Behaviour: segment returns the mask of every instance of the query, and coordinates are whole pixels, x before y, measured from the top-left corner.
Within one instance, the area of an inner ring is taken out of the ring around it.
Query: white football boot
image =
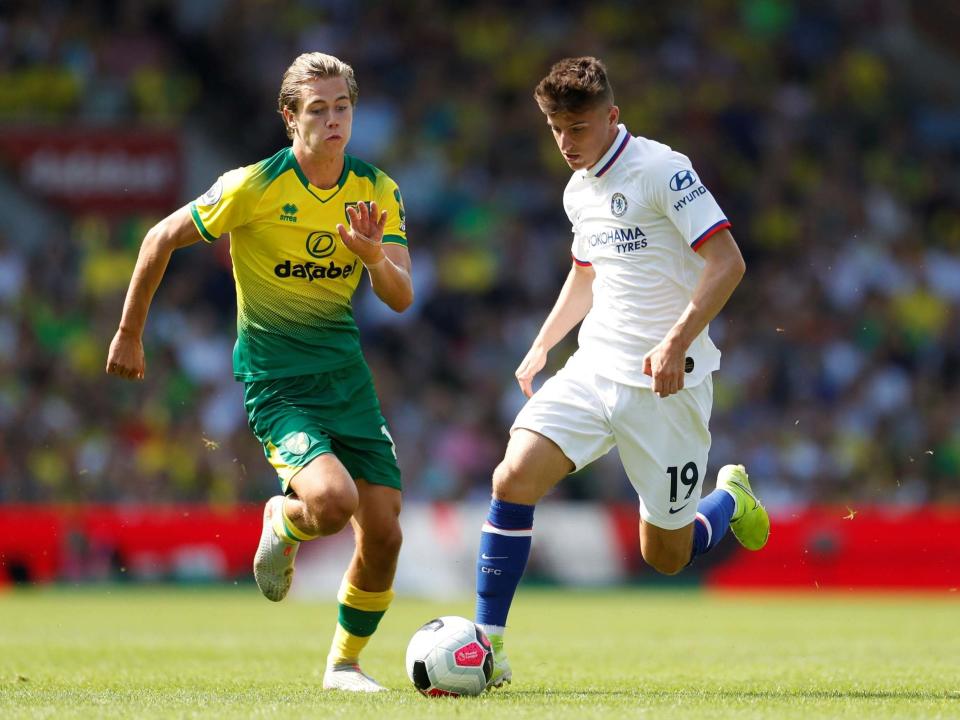
[[[294,563],[300,542],[291,543],[278,537],[273,527],[273,519],[276,513],[282,512],[284,497],[280,495],[269,498],[264,509],[262,530],[253,565],[254,575],[259,589],[266,598],[275,602],[282,600],[290,590],[294,569]]]
[[[323,680],[323,690],[339,690],[351,692],[372,693],[387,691],[388,689],[381,685],[371,677],[362,672],[359,665],[355,663],[345,663],[327,666]]]

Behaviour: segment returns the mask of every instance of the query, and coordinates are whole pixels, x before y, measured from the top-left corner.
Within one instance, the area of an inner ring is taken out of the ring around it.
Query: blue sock
[[[736,506],[733,496],[724,490],[718,489],[701,499],[698,506],[696,518],[694,524],[694,535],[691,562],[694,558],[707,552],[717,545],[727,531]]]
[[[533,518],[535,506],[518,504],[492,499],[487,519],[482,529],[477,565],[477,585],[476,622],[481,625],[502,630],[506,625],[507,616],[517,587],[526,566],[531,546]]]

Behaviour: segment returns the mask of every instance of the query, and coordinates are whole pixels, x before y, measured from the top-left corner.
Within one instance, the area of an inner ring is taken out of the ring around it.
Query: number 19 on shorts
[[[667,471],[670,481],[670,504],[674,503],[678,501],[679,483],[688,488],[683,498],[685,500],[689,499],[697,485],[699,477],[697,466],[693,461],[686,463],[681,469],[676,466],[668,466]]]

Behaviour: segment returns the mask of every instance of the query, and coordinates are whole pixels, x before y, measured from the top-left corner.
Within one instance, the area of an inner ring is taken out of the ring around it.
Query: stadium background
[[[102,369],[142,235],[159,217],[203,192],[223,170],[266,158],[287,141],[275,109],[280,76],[296,53],[318,49],[340,56],[356,69],[361,94],[349,151],[382,167],[397,180],[405,197],[417,299],[400,317],[378,304],[363,282],[354,306],[364,345],[404,468],[406,542],[398,587],[411,592],[471,587],[472,554],[492,471],[523,398],[511,376],[552,303],[569,266],[569,229],[559,198],[568,175],[531,97],[532,87],[556,58],[593,53],[606,59],[627,128],[685,151],[725,209],[749,266],[745,281],[710,331],[725,355],[715,382],[712,463],[744,462],[775,515],[770,549],[749,559],[730,544],[691,576],[738,585],[957,587],[960,582],[960,381],[960,58],[956,53],[957,13],[948,2],[716,0],[690,5],[627,2],[399,3],[36,0],[0,3],[0,581],[248,578],[262,501],[276,490],[275,478],[245,424],[241,391],[229,372],[235,304],[226,241],[177,252],[154,301],[146,333],[147,379],[138,385],[107,378]],[[602,583],[645,578],[633,543],[635,498],[614,454],[562,483],[539,518],[532,576],[569,582]],[[333,592],[349,536],[310,545],[296,586]],[[550,555],[565,539],[584,576]],[[573,337],[550,355],[555,370],[574,347]]]

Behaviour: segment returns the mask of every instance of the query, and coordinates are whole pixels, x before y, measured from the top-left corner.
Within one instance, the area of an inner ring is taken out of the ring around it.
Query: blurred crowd
[[[409,499],[457,499],[486,496],[513,417],[524,399],[512,377],[569,271],[570,229],[560,202],[567,171],[530,93],[556,58],[593,53],[606,61],[623,120],[632,133],[660,140],[687,154],[728,215],[749,267],[744,282],[710,330],[724,357],[715,379],[712,464],[743,462],[772,505],[958,502],[960,467],[960,103],[910,76],[882,42],[891,3],[861,1],[713,0],[695,4],[618,2],[360,3],[349,0],[10,1],[0,5],[0,125],[196,128],[225,163],[196,187],[184,187],[183,202],[203,192],[221,170],[258,161],[287,142],[275,105],[282,73],[298,52],[321,49],[352,63],[361,88],[350,152],[381,167],[399,183],[405,201],[416,291],[416,305],[399,317],[378,302],[363,280],[354,303],[366,353],[396,442]],[[42,246],[26,246],[0,224],[0,501],[257,501],[276,491],[276,479],[246,425],[241,389],[230,370],[235,313],[227,243],[199,244],[176,252],[151,309],[146,336],[147,378],[134,385],[102,372],[140,240],[157,216],[143,213],[114,219],[48,209],[56,229]],[[614,454],[564,481],[555,497],[628,501],[634,496]],[[574,334],[551,353],[549,371],[559,368],[576,345]]]

